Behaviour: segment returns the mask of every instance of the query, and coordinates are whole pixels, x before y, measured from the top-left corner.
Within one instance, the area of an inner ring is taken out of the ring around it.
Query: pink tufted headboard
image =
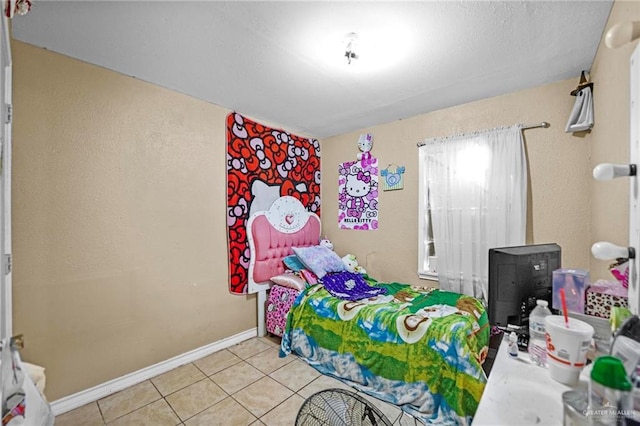
[[[293,197],[287,196],[278,198],[269,210],[255,213],[249,218],[247,225],[247,236],[251,253],[249,268],[249,278],[248,293],[256,293],[267,289],[271,286],[270,278],[283,273],[285,269],[283,262],[284,257],[293,254],[292,247],[304,247],[318,245],[321,233],[321,226],[319,217],[315,214],[306,211],[301,203]]]

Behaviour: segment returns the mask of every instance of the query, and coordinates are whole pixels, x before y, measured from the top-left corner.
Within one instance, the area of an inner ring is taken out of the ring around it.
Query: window
[[[495,247],[505,247],[524,244],[526,209],[526,163],[520,125],[447,138],[429,139],[419,150],[419,223],[418,227],[419,241],[418,273],[421,278],[438,280],[440,289],[469,295],[486,300],[488,281],[488,249]]]
[[[418,273],[420,278],[427,279],[437,279],[437,256],[434,236],[433,231],[432,214],[430,198],[430,193],[428,183],[421,182],[421,190],[424,183],[425,192],[424,196],[420,195],[419,218],[419,266]]]

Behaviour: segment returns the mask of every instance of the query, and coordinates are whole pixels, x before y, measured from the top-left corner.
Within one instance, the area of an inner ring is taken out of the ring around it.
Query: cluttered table
[[[590,365],[584,368],[581,374],[579,383],[573,387],[562,384],[551,378],[548,370],[531,363],[527,352],[519,351],[517,358],[511,358],[508,354],[508,340],[505,336],[501,342],[482,397],[473,421],[473,426],[522,425],[563,425],[563,410],[562,395],[565,391],[583,389],[587,390],[589,379]]]

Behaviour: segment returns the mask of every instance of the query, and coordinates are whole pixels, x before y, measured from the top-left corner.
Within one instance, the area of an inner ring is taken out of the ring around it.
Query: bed
[[[273,202],[269,210],[256,212],[250,216],[246,226],[247,239],[249,243],[250,257],[248,272],[248,294],[257,293],[258,335],[263,337],[266,333],[266,312],[267,292],[274,284],[273,278],[284,275],[286,271],[284,261],[286,257],[293,255],[293,247],[313,247],[319,243],[321,229],[320,218],[314,213],[308,212],[299,200],[291,196],[282,196]]]
[[[265,321],[266,290],[272,287],[272,293],[281,291],[269,277],[286,275],[285,258],[296,257],[318,277],[321,283],[300,288],[286,287],[287,291],[296,290],[286,317],[286,326],[282,332],[280,356],[296,355],[322,373],[339,379],[349,385],[370,395],[397,405],[426,424],[470,424],[487,381],[482,366],[488,352],[489,330],[487,315],[480,301],[472,297],[431,288],[395,283],[380,283],[368,276],[355,277],[327,260],[318,261],[320,234],[319,218],[295,206],[297,199],[282,201],[275,201],[277,213],[256,213],[248,224],[263,223],[255,228],[248,226],[247,233],[252,253],[249,269],[250,281],[265,294],[258,298],[259,321]],[[328,270],[319,271],[315,261]],[[287,232],[281,230],[283,221]]]

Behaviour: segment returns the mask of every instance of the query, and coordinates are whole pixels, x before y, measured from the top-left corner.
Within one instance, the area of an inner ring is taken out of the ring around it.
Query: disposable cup
[[[580,374],[586,363],[586,357],[594,332],[593,327],[585,322],[569,317],[566,324],[564,316],[558,315],[550,315],[545,318],[545,324],[547,348],[547,364],[549,369],[550,377],[561,383],[569,385],[574,385],[578,383]]]

